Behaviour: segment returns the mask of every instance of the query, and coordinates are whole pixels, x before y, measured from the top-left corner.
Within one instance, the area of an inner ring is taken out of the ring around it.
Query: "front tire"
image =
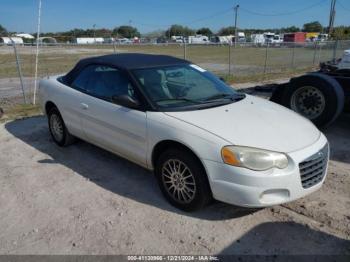
[[[161,190],[166,199],[174,206],[185,211],[193,211],[201,209],[209,203],[212,198],[212,195],[207,177],[204,169],[198,159],[192,154],[184,150],[176,149],[169,149],[162,154],[156,163],[155,173]]]
[[[54,107],[49,111],[48,116],[48,122],[50,133],[52,138],[56,144],[62,147],[67,146],[75,142],[75,137],[70,134],[67,129],[65,125],[62,117],[60,113],[56,107]]]

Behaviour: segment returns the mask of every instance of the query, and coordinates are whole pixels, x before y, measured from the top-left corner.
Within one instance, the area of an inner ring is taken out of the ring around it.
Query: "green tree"
[[[293,26],[289,26],[291,27],[281,28],[280,30],[281,32],[286,33],[300,32],[301,31],[299,27]]]
[[[113,35],[115,35],[119,37],[130,38],[136,37],[140,37],[141,34],[140,33],[136,27],[134,27],[127,25],[122,25],[122,26],[114,28],[113,31]]]
[[[335,27],[333,32],[332,34],[332,38],[339,40],[346,40],[350,39],[350,26],[337,26],[339,27]]]
[[[7,30],[1,25],[0,26],[0,36],[3,36],[7,34]]]
[[[199,29],[198,29],[196,33],[196,34],[208,36],[209,37],[213,35],[213,32],[208,28],[204,27]]]
[[[235,35],[235,27],[231,26],[229,27],[225,27],[220,29],[218,33],[218,35],[223,35],[221,36],[230,35]]]
[[[306,32],[322,32],[323,28],[323,27],[320,22],[316,21],[312,21],[314,22],[306,23],[303,25],[303,30],[301,31]]]
[[[178,25],[172,25],[165,33],[165,34],[167,37],[176,36],[188,36],[193,35],[195,34],[195,30],[189,28],[189,27]]]

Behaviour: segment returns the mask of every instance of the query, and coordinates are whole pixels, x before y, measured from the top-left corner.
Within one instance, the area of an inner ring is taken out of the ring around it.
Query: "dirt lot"
[[[216,202],[201,212],[185,213],[177,210],[168,204],[162,196],[151,173],[129,162],[84,142],[80,142],[67,148],[58,148],[49,136],[45,117],[37,117],[0,124],[0,254],[217,254],[350,254],[350,136],[350,115],[343,115],[333,126],[324,131],[330,141],[332,150],[330,166],[326,183],[321,190],[303,199],[287,205],[258,210],[243,209]]]

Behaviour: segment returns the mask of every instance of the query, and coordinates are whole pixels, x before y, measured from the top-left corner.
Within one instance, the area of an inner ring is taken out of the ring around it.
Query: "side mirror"
[[[115,95],[117,96],[112,96],[112,102],[116,104],[121,105],[121,106],[133,109],[138,109],[140,105],[140,103],[136,100],[127,95]]]
[[[222,82],[227,83],[225,79],[222,77],[219,78]]]

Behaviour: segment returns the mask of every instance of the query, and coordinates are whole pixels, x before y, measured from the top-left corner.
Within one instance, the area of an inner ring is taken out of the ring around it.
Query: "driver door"
[[[97,65],[92,65],[90,69],[90,77],[86,84],[84,93],[82,94],[80,104],[83,112],[82,127],[88,141],[140,164],[146,167],[146,139],[147,133],[146,116],[146,112],[132,109],[118,105],[112,102],[112,96],[121,95],[128,95],[135,99],[134,90],[126,75],[121,71],[117,69],[105,66]]]

